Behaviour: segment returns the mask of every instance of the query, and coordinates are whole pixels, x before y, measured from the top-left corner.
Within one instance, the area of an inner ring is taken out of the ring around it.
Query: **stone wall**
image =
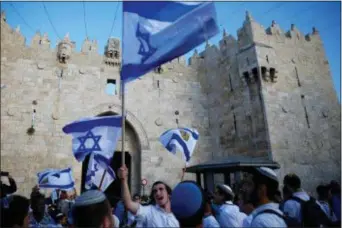
[[[41,46],[36,44],[26,47],[22,41],[20,32],[14,32],[2,19],[1,24],[1,83],[7,85],[1,92],[1,168],[10,172],[18,182],[18,193],[28,196],[32,188],[37,182],[36,173],[47,168],[64,168],[68,166],[72,166],[78,189],[80,187],[82,164],[77,162],[72,155],[71,144],[71,136],[65,135],[62,131],[62,127],[74,120],[89,116],[95,116],[108,111],[121,114],[121,98],[119,94],[112,96],[105,94],[107,79],[116,79],[117,84],[120,83],[118,66],[105,64],[104,57],[93,54],[72,52],[67,64],[62,64],[57,61],[57,51],[46,48],[46,42]],[[137,80],[127,85],[126,105],[128,114],[128,121],[133,128],[127,131],[127,138],[126,149],[132,154],[134,167],[132,182],[133,192],[139,191],[141,177],[148,180],[147,192],[155,180],[163,180],[173,186],[179,181],[184,163],[181,158],[168,153],[159,142],[159,136],[167,129],[177,127],[176,117],[180,126],[195,127],[199,132],[201,138],[192,159],[192,165],[212,159],[211,146],[211,136],[209,132],[209,125],[206,95],[201,90],[201,86],[195,71],[185,65],[184,58],[179,58],[162,66],[163,73],[152,72]],[[25,133],[31,125],[33,110],[36,110],[34,127],[36,132],[32,135]],[[195,177],[190,174],[186,174],[187,179]],[[117,150],[121,151],[120,141]],[[141,163],[141,168],[136,166]],[[179,114],[175,115],[176,110]]]

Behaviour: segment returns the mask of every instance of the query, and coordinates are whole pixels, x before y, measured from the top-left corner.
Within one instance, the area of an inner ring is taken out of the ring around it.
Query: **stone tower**
[[[209,108],[209,116],[212,134],[216,136],[217,140],[215,148],[218,157],[241,154],[259,157],[266,157],[281,164],[279,175],[281,179],[289,172],[296,172],[302,179],[304,188],[312,190],[319,184],[334,179],[339,180],[341,164],[340,145],[340,105],[333,87],[329,66],[318,31],[314,28],[311,34],[304,36],[292,24],[290,31],[284,33],[275,21],[266,30],[251,17],[247,11],[243,26],[238,31],[238,41],[224,32],[219,49],[214,46],[207,45],[206,50],[198,55],[197,51],[190,59],[190,65],[197,70],[202,86],[208,94]]]

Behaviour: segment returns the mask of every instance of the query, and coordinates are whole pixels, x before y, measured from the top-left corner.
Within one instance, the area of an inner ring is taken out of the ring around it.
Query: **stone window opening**
[[[301,95],[302,105],[304,109],[305,114],[305,118],[307,123],[308,128],[310,128],[310,124],[308,114],[307,109],[305,105],[305,96],[303,95]]]
[[[61,57],[61,63],[66,63],[66,58],[65,57]]]
[[[297,67],[295,67],[295,71],[297,80],[298,87],[301,87],[301,83],[299,78],[298,71]]]
[[[261,68],[261,73],[262,77],[265,81],[269,81],[267,79],[266,72],[267,74],[267,68],[263,66]]]
[[[234,91],[231,78],[231,74],[227,75],[229,76],[230,90],[232,93]]]
[[[116,51],[114,51],[114,58],[118,58],[118,52]]]
[[[237,131],[237,125],[235,113],[233,115],[234,123],[234,125],[235,135]]]
[[[253,68],[252,70],[252,74],[255,81],[258,81],[259,76],[258,73],[258,69],[257,68]]]
[[[224,41],[224,45],[227,45],[227,41],[225,39]]]
[[[90,45],[89,47],[89,51],[91,51],[92,47]]]
[[[112,58],[113,58],[113,53],[111,52],[109,52],[109,57]]]
[[[39,45],[43,44],[42,43],[42,40],[39,40]]]
[[[247,65],[249,65],[250,64],[248,56],[246,59]]]
[[[266,60],[268,64],[269,62],[268,55],[266,55]]]
[[[277,79],[276,72],[275,68],[270,68],[270,74],[271,82],[275,82],[276,77]]]
[[[248,73],[247,71],[243,73],[244,78],[247,84],[248,83],[249,83],[250,80],[249,75],[249,71]]]
[[[117,95],[117,86],[116,79],[107,79],[106,92],[109,95]]]
[[[161,81],[157,80],[157,87],[159,90],[160,86],[160,82]]]

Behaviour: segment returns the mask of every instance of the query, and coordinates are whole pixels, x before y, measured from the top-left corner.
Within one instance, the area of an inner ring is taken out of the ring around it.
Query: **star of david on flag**
[[[88,189],[93,189],[94,185],[100,188],[100,184],[101,186],[101,191],[105,191],[108,187],[116,178],[115,172],[114,172],[110,166],[111,161],[105,157],[104,157],[99,154],[92,154],[89,161],[88,166],[87,175],[86,173],[85,188]],[[102,182],[102,186],[101,183],[102,177],[104,173],[105,170],[106,172]]]
[[[101,117],[85,118],[74,122],[67,125],[63,128],[63,132],[67,134],[71,134],[73,138],[72,141],[72,147],[75,158],[80,162],[84,160],[87,155],[94,153],[100,154],[108,159],[112,158],[118,140],[121,134],[122,118],[121,116],[104,116],[106,117]]]
[[[74,188],[75,182],[73,177],[71,168],[66,168],[68,169],[47,169],[37,174],[39,188],[61,189],[65,190],[69,190]]]
[[[167,150],[173,154],[176,154],[177,150],[181,152],[183,156],[182,156],[188,166],[191,157],[193,153],[197,142],[199,138],[199,135],[197,130],[196,129],[184,128],[178,128],[176,129],[171,129],[164,132],[160,137],[160,141]]]
[[[167,1],[155,2],[123,1],[123,39],[122,43],[123,49],[121,80],[125,83],[132,81],[145,74],[151,70],[165,63],[186,53],[218,33],[219,29],[217,23],[215,6],[213,2],[185,2]]]

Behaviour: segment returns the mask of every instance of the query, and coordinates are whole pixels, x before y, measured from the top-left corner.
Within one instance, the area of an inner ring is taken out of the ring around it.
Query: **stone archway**
[[[125,156],[126,164],[130,171],[130,179],[129,183],[132,194],[136,193],[140,193],[141,171],[141,143],[139,139],[137,132],[139,132],[126,117],[125,130]],[[121,136],[115,150],[112,163],[112,167],[115,173],[121,164]],[[110,195],[120,197],[121,183],[118,179],[110,185],[106,191]],[[84,189],[84,182],[85,174],[87,170],[89,159],[86,158],[82,165],[82,182],[81,186],[82,192]],[[119,111],[109,110],[111,111],[98,112],[96,116],[101,116],[118,115]],[[145,140],[145,147],[148,145]]]

